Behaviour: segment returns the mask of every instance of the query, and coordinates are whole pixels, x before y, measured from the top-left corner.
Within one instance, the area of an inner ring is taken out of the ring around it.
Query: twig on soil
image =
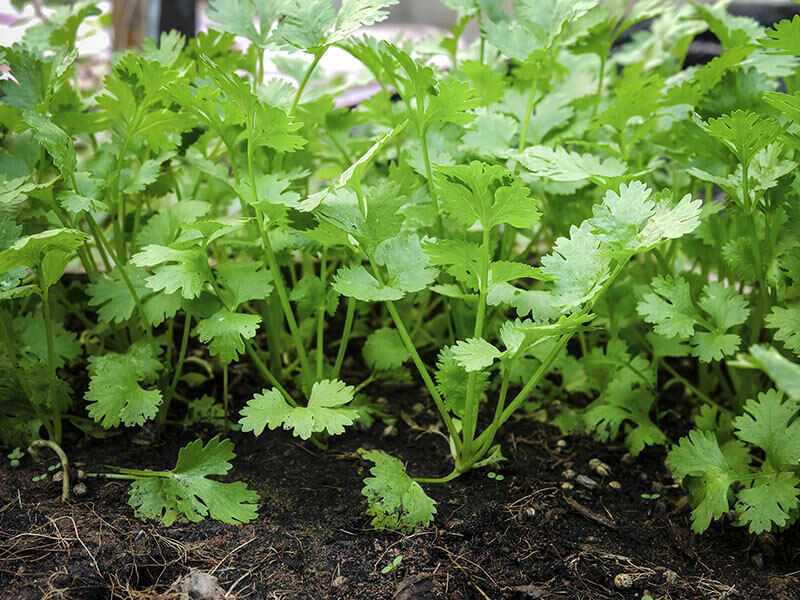
[[[595,512],[582,505],[575,500],[563,494],[564,501],[574,510],[583,516],[613,530],[617,530],[617,524],[611,519],[605,516]]]
[[[241,549],[248,545],[257,539],[257,537],[254,537],[244,542],[226,554],[208,573],[212,576],[218,568],[231,556]]]
[[[72,522],[76,537],[77,541],[79,542],[91,559],[95,569],[100,577],[102,577],[102,574],[100,570],[97,562],[94,556],[88,548],[80,537],[78,532],[77,525],[74,519],[70,516],[60,517],[63,518],[68,518]]]

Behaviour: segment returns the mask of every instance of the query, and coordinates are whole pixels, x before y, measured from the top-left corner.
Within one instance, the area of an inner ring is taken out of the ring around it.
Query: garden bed
[[[195,570],[213,574],[230,598],[319,600],[540,599],[642,599],[647,592],[655,599],[703,599],[792,600],[798,597],[800,581],[796,566],[800,543],[797,531],[752,539],[745,530],[720,521],[700,537],[691,533],[684,492],[675,485],[663,464],[664,451],[652,449],[631,462],[621,447],[600,445],[581,435],[563,437],[557,429],[526,419],[509,426],[501,442],[509,461],[496,470],[502,481],[478,471],[428,492],[438,501],[435,523],[410,535],[373,531],[364,513],[365,503],[359,492],[366,465],[354,455],[358,447],[379,447],[407,459],[410,473],[424,475],[449,461],[444,440],[432,431],[437,421],[427,409],[414,416],[414,389],[391,391],[413,429],[400,419],[396,435],[384,436],[380,427],[344,435],[324,454],[280,431],[261,438],[236,434],[235,475],[261,494],[260,518],[240,528],[212,521],[163,527],[135,519],[126,503],[127,485],[122,481],[88,480],[88,494],[66,505],[59,500],[60,484],[50,481],[32,482],[42,465],[4,471],[0,483],[0,581],[1,597],[22,600],[43,598],[115,598],[153,600],[179,598],[174,583]],[[99,467],[97,460],[135,466],[145,450],[122,435],[73,450],[74,461],[86,461],[86,469]],[[194,438],[190,432],[170,431],[146,449],[156,468],[169,467],[179,447]],[[599,484],[591,490],[563,476],[567,468]],[[598,458],[612,469],[602,478],[588,464]],[[403,556],[395,571],[380,573],[399,556]]]

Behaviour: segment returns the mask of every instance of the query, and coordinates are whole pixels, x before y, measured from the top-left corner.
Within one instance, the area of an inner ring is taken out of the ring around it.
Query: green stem
[[[297,407],[297,404],[290,394],[285,389],[278,380],[272,373],[258,354],[251,340],[245,340],[245,348],[247,352],[257,369],[268,382],[283,395],[284,399],[293,407]]]
[[[333,378],[339,377],[352,330],[356,305],[356,299],[348,296],[345,320],[342,334],[333,370]]]
[[[324,357],[324,330],[326,306],[326,299],[324,294],[318,307],[316,341],[317,350],[316,357],[316,381],[320,381],[323,375]],[[327,280],[327,248],[323,247],[322,252],[320,270],[320,277],[324,284]]]
[[[414,363],[426,387],[438,409],[447,429],[449,434],[455,445],[457,453],[461,451],[461,439],[454,425],[447,409],[425,365],[415,347],[393,302],[387,300],[385,304],[403,342],[409,352]]]
[[[48,373],[47,406],[51,409],[50,418],[52,422],[52,432],[48,427],[48,432],[51,436],[53,442],[60,445],[62,433],[62,424],[60,411],[54,407],[53,397],[54,393],[54,389],[57,378],[55,358],[55,343],[49,295],[49,289],[44,282],[41,266],[37,268],[42,295],[43,311],[47,347],[48,367]]]
[[[301,98],[302,94],[310,79],[312,73],[324,54],[324,50],[314,55],[314,58],[306,71],[293,100],[289,113],[289,117],[293,116]]]
[[[225,419],[224,425],[224,429],[226,433],[229,431],[229,374],[228,363],[223,363],[223,403]]]
[[[60,461],[62,469],[62,494],[61,498],[63,502],[69,501],[70,491],[69,461],[66,454],[57,442],[50,440],[35,440],[28,446],[28,451],[33,457],[38,459],[38,449],[43,448],[48,448],[54,452],[58,457]]]
[[[600,66],[598,80],[598,84],[596,92],[595,99],[593,106],[591,118],[594,119],[598,111],[604,85],[606,60],[607,52],[599,54]]]
[[[432,478],[416,477],[412,478],[415,482],[422,483],[445,483],[457,478],[462,474],[462,471],[457,470],[453,470],[451,473],[445,476],[436,478]]]
[[[252,204],[255,209],[256,221],[263,243],[267,261],[267,265],[272,275],[274,284],[277,291],[280,303],[292,337],[301,366],[302,378],[309,385],[312,373],[310,362],[288,297],[287,289],[264,223],[264,217],[262,211],[257,208],[258,198],[255,177],[253,155],[252,134],[248,139],[247,149],[248,167],[252,198]],[[255,126],[254,115],[247,120],[251,135]]]
[[[475,384],[477,372],[468,372],[466,384],[464,422],[462,430],[462,454],[466,456],[470,455],[476,430],[480,403],[477,397]],[[489,228],[483,227],[481,249],[483,254],[479,284],[479,293],[477,310],[473,333],[474,338],[479,339],[483,337],[484,324],[486,311],[486,303],[489,275]]]
[[[536,80],[534,79],[531,84],[526,105],[526,111],[523,120],[518,149],[519,152],[523,152],[527,142],[527,137],[530,117],[533,111],[536,93],[536,86],[535,84]]]
[[[750,193],[749,163],[742,163],[742,184],[744,199],[744,203],[749,213],[746,219],[752,240],[755,265],[758,281],[758,301],[752,319],[750,334],[750,345],[756,344],[759,339],[768,305],[768,287],[761,247],[761,243],[758,233],[756,222],[756,211],[759,201],[754,197],[751,202]]]
[[[157,354],[157,349],[147,317],[142,303],[126,271],[123,266],[119,261],[119,257],[115,255],[110,244],[103,235],[91,214],[86,213],[87,220],[95,238],[100,244],[105,246],[106,250],[116,265],[125,285],[129,292],[140,316],[142,327],[145,331],[146,336],[155,353]]]
[[[664,368],[671,376],[704,402],[716,407],[723,412],[730,413],[731,411],[712,399],[707,395],[682,376],[664,360],[659,358],[658,363],[660,367]]]
[[[162,404],[159,410],[157,421],[158,425],[163,425],[166,419],[169,408],[180,378],[185,360],[188,347],[189,336],[191,327],[191,321],[192,315],[190,311],[185,310],[184,328],[182,334],[181,344],[179,349],[178,360],[174,370],[173,377]]]

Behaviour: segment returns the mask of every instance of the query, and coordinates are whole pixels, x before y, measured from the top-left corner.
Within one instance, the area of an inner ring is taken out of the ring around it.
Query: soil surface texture
[[[425,490],[438,502],[435,523],[408,536],[371,529],[360,488],[370,465],[358,459],[357,448],[380,448],[404,460],[412,476],[446,475],[451,464],[445,439],[438,433],[435,416],[417,401],[415,387],[383,390],[401,417],[392,428],[377,424],[369,431],[352,430],[336,438],[325,453],[278,430],[261,435],[231,433],[238,454],[228,480],[241,479],[262,496],[259,519],[240,527],[209,521],[162,526],[137,520],[127,502],[127,481],[88,478],[86,494],[65,504],[60,501],[60,482],[31,479],[47,469],[26,459],[16,470],[5,459],[0,467],[0,599],[262,599],[266,600],[603,599],[800,599],[800,538],[796,527],[779,535],[754,537],[727,521],[715,523],[704,536],[692,535],[685,493],[675,485],[664,465],[664,450],[648,450],[634,460],[620,447],[601,445],[582,435],[563,436],[558,430],[526,418],[507,425],[500,439],[507,460],[490,477],[484,468],[443,485],[428,485]],[[102,470],[103,464],[142,468],[172,468],[181,446],[199,435],[207,440],[213,433],[175,429],[135,445],[129,432],[83,446],[76,438],[64,443],[73,463],[84,463],[85,471]]]

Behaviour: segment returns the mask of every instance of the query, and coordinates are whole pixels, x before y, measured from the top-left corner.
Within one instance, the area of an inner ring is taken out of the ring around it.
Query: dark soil
[[[87,478],[88,494],[65,505],[59,500],[60,483],[31,480],[44,469],[28,460],[15,470],[3,459],[0,483],[0,597],[21,600],[45,598],[80,599],[152,599],[191,598],[175,582],[196,570],[211,574],[230,598],[275,600],[282,599],[414,600],[441,599],[640,599],[648,595],[656,599],[800,599],[800,537],[796,530],[756,539],[727,522],[715,523],[704,536],[692,535],[683,491],[675,486],[663,464],[663,451],[648,451],[632,462],[622,449],[600,445],[583,436],[561,436],[557,430],[529,420],[520,420],[504,429],[503,450],[509,460],[498,470],[503,480],[490,479],[485,471],[471,473],[445,485],[426,486],[439,504],[435,524],[408,536],[371,530],[361,494],[362,478],[370,465],[357,459],[358,447],[381,448],[405,460],[412,475],[445,475],[450,464],[445,439],[436,433],[431,412],[399,420],[394,435],[378,424],[369,432],[352,431],[334,440],[325,454],[283,432],[266,432],[259,438],[233,433],[237,454],[231,477],[244,480],[262,496],[259,519],[240,528],[211,521],[167,527],[136,520],[127,502],[127,482]],[[103,462],[132,467],[171,468],[180,446],[196,435],[171,431],[144,449],[131,443],[130,434],[88,444],[66,444],[73,461],[85,461],[87,470],[100,469]],[[598,486],[591,490],[572,477],[565,486],[567,469],[591,479]],[[604,478],[588,465],[594,457],[609,465],[611,472]],[[396,393],[400,405],[412,415],[411,389]],[[393,572],[381,573],[399,555],[403,559]]]

